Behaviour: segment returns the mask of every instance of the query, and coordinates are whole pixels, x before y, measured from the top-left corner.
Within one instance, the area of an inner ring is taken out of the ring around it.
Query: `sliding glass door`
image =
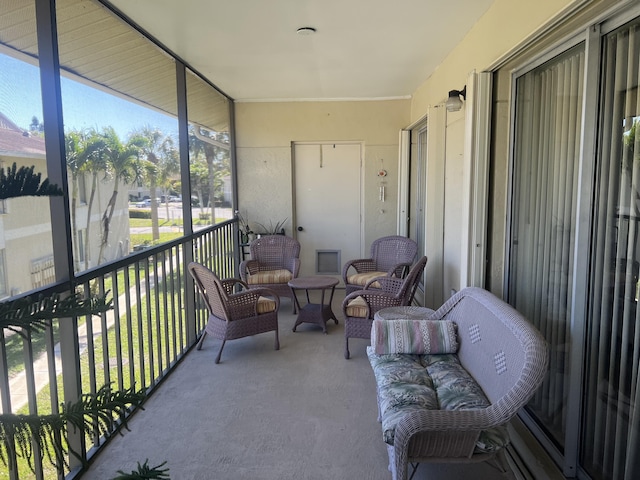
[[[640,308],[640,134],[636,135],[640,119],[640,18],[623,25],[619,19],[590,29],[585,41],[515,77],[515,83],[511,223],[507,276],[509,301],[538,327],[550,344],[550,370],[542,388],[527,406],[526,415],[538,436],[571,475],[602,480],[630,480],[640,478]]]
[[[509,267],[509,301],[538,327],[550,344],[550,372],[543,385],[528,407],[559,447],[563,446],[566,423],[565,409],[568,387],[568,362],[571,346],[569,340],[572,297],[571,289],[574,255],[573,249],[575,228],[579,145],[582,111],[582,82],[584,70],[584,46],[580,45],[520,77],[516,85],[516,119],[514,179],[512,222],[511,255]]]
[[[640,135],[636,135],[640,113],[638,86],[640,79],[640,23],[636,22],[608,34],[603,40],[603,52],[601,84],[599,149],[597,161],[597,195],[594,212],[589,303],[586,369],[581,457],[584,468],[595,478],[620,479],[640,479],[640,412],[638,408],[638,369],[640,361],[640,312],[638,308],[640,261]]]
[[[417,127],[411,130],[411,151],[410,174],[409,201],[409,237],[415,240],[418,245],[418,252],[426,252],[425,232],[426,230],[425,223],[427,168],[427,126],[426,121],[421,123]],[[419,289],[424,293],[424,284],[422,280]]]

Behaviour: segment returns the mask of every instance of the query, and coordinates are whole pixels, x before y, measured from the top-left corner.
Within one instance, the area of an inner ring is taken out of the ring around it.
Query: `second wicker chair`
[[[241,279],[252,288],[262,287],[272,289],[280,296],[285,296],[291,298],[295,314],[295,303],[292,291],[288,284],[290,280],[297,277],[300,269],[300,244],[296,239],[282,235],[267,235],[252,241],[249,247],[250,251],[250,259],[241,262],[239,269]]]
[[[402,278],[408,271],[416,256],[418,247],[416,242],[406,237],[394,235],[379,238],[373,241],[370,248],[370,258],[351,260],[345,263],[343,267],[342,275],[345,286],[345,293],[348,294],[361,289],[370,279],[381,276],[394,276]],[[373,285],[375,289],[379,285]]]
[[[350,359],[349,344],[349,338],[361,338],[370,339],[371,329],[374,318],[376,312],[384,308],[411,305],[414,296],[427,262],[427,257],[423,256],[413,265],[404,279],[388,276],[378,277],[370,280],[362,290],[358,290],[347,295],[342,304],[345,321],[345,348],[344,355],[346,359]],[[379,284],[379,288],[370,288],[375,283]]]

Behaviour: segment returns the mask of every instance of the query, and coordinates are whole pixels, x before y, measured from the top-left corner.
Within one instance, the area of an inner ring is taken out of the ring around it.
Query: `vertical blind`
[[[571,288],[573,267],[573,251],[578,183],[578,169],[581,123],[584,62],[584,46],[580,45],[518,78],[516,85],[516,125],[514,149],[513,207],[509,271],[509,301],[535,325],[550,343],[550,365],[549,374],[542,386],[526,408],[554,441],[562,449],[566,424],[565,412],[568,384],[570,345]]]
[[[543,386],[526,409],[562,452],[565,440],[569,359],[573,342],[582,340],[571,335],[572,276],[575,268],[573,258],[588,265],[587,318],[574,318],[574,322],[584,322],[586,333],[579,447],[581,468],[593,479],[628,480],[640,478],[640,412],[638,408],[640,357],[640,309],[640,136],[640,97],[637,92],[640,81],[640,22],[636,21],[604,36],[602,40],[602,63],[600,67],[597,154],[595,160],[594,196],[591,200],[590,219],[590,249],[574,252],[584,71],[584,45],[579,45],[518,78],[516,82],[516,110],[511,245],[509,261],[509,301],[538,327],[550,344],[550,370]]]
[[[638,86],[640,78],[640,28],[637,23],[606,35],[604,42],[601,88],[599,145],[596,182],[597,194],[594,208],[589,304],[587,359],[581,462],[586,471],[594,478],[630,480],[640,478],[639,445],[640,420],[637,405],[640,350],[640,328],[636,328],[640,317],[638,306],[640,259],[638,240],[640,221],[640,136],[636,135],[640,113]]]

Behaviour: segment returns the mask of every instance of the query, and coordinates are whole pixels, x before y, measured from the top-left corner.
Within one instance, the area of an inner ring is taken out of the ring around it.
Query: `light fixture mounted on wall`
[[[466,85],[462,90],[453,90],[449,91],[448,98],[446,102],[446,107],[447,111],[452,112],[458,111],[462,108],[463,102],[460,97],[466,100]]]

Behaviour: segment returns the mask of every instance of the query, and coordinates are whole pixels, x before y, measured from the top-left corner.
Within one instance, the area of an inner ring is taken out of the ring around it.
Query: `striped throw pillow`
[[[397,320],[374,320],[371,332],[371,343],[376,354],[443,354],[456,353],[458,349],[457,332],[457,326],[454,322],[447,320],[417,320],[399,319]]]

